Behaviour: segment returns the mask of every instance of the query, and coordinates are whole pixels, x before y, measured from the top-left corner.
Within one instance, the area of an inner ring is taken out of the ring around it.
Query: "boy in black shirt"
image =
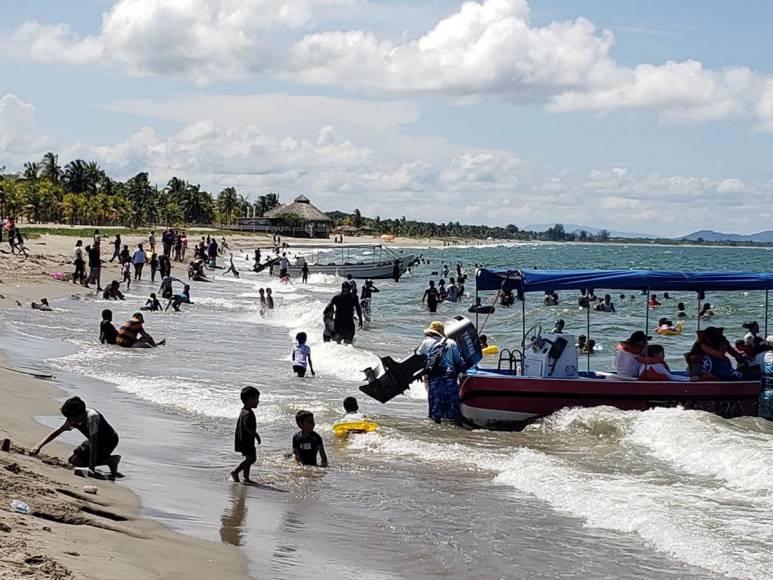
[[[30,455],[36,456],[44,446],[55,439],[64,432],[75,428],[87,437],[86,441],[73,450],[68,462],[75,467],[88,467],[89,475],[93,477],[100,477],[95,468],[100,465],[109,465],[111,478],[121,477],[117,470],[121,457],[112,453],[118,444],[119,438],[115,431],[98,411],[86,407],[85,403],[78,397],[73,397],[65,401],[61,408],[61,413],[66,419],[65,423],[50,434],[40,443],[30,451]]]
[[[235,434],[235,451],[242,453],[244,459],[235,470],[231,472],[231,476],[235,482],[240,482],[239,474],[244,473],[244,484],[256,484],[250,478],[250,468],[256,461],[256,443],[261,445],[261,439],[256,429],[256,418],[253,410],[259,405],[260,392],[254,386],[247,386],[241,390],[241,399],[244,405],[237,422]]]
[[[293,453],[295,459],[299,464],[317,466],[317,454],[319,453],[321,461],[321,467],[327,467],[328,463],[322,439],[314,430],[315,424],[313,413],[303,410],[296,413],[296,422],[301,431],[295,434],[292,439]]]
[[[112,325],[113,314],[111,310],[105,309],[102,313],[102,320],[100,326],[100,335],[99,339],[102,344],[106,344],[115,345],[117,340],[117,329]]]

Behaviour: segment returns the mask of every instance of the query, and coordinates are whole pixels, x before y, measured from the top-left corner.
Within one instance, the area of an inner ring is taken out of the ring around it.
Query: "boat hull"
[[[523,377],[496,371],[483,371],[474,369],[463,375],[460,388],[461,411],[465,421],[475,427],[499,430],[519,430],[534,421],[566,407],[612,406],[624,410],[645,410],[657,407],[680,407],[710,412],[726,418],[745,416],[757,416],[761,386],[760,381],[731,381],[682,382],[660,381],[629,381],[603,375],[590,374],[574,379],[558,379]]]
[[[393,272],[393,261],[388,262],[343,264],[308,264],[310,274],[316,273],[344,277],[350,275],[356,279],[391,279]],[[401,276],[407,269],[408,265],[414,263],[415,256],[407,256],[404,258],[400,258],[401,264]],[[288,270],[289,275],[293,278],[301,276],[301,268],[293,265]],[[275,265],[274,270],[275,275],[279,275],[279,268]]]

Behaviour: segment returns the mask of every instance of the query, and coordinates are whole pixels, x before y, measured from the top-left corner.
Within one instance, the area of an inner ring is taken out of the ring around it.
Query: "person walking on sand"
[[[354,313],[356,312],[359,323],[359,328],[363,328],[363,321],[361,308],[357,296],[352,294],[349,282],[343,282],[341,292],[333,296],[328,305],[334,308],[334,319],[336,342],[347,344],[353,343],[356,330],[354,322]]]
[[[256,418],[253,410],[258,406],[260,397],[258,389],[252,386],[247,386],[242,389],[240,396],[243,406],[236,424],[234,447],[235,451],[242,454],[245,459],[229,474],[236,483],[242,482],[253,485],[257,483],[250,479],[250,468],[256,461],[256,441],[259,446],[262,442],[257,430]],[[240,480],[239,474],[243,474],[244,479]]]
[[[141,280],[142,271],[145,264],[147,260],[147,257],[144,249],[142,243],[139,243],[136,250],[133,252],[132,260],[134,267],[135,274],[134,275],[134,280]]]
[[[61,413],[66,419],[63,425],[49,434],[43,441],[30,450],[30,455],[34,457],[38,455],[44,446],[57,438],[66,431],[77,429],[88,439],[74,449],[68,460],[69,464],[75,467],[87,467],[89,475],[93,477],[101,477],[96,470],[97,466],[106,465],[110,468],[110,478],[114,479],[121,476],[117,469],[122,456],[112,454],[119,442],[119,438],[116,432],[99,411],[87,407],[83,400],[76,396],[66,400],[61,408]]]
[[[75,270],[73,276],[73,284],[79,283],[84,284],[86,275],[85,272],[85,261],[82,247],[83,243],[82,240],[77,240],[74,255],[74,260]]]
[[[114,252],[112,256],[109,261],[112,263],[118,257],[120,262],[121,238],[120,234],[116,234],[113,243],[114,248]]]
[[[149,235],[148,241],[149,243],[151,253],[155,253],[156,243],[156,239],[155,232],[151,231]]]

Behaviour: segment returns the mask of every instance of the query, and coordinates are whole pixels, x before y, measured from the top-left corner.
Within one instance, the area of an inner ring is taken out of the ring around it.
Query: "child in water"
[[[345,415],[338,419],[336,423],[358,422],[367,420],[366,416],[359,412],[359,408],[357,398],[350,396],[344,399],[343,403],[343,407],[345,411]]]
[[[270,311],[274,309],[274,301],[271,288],[267,288],[266,291],[266,301],[267,307]]]
[[[162,306],[155,293],[151,293],[149,298],[146,302],[145,306],[141,307],[141,310],[146,311],[162,311]]]
[[[243,473],[244,477],[243,482],[247,484],[256,484],[250,477],[250,468],[256,461],[256,444],[261,445],[261,438],[257,432],[256,419],[253,409],[259,405],[260,392],[254,386],[248,386],[243,388],[240,395],[243,406],[236,424],[235,437],[235,451],[243,455],[244,459],[230,475],[235,482],[241,482],[239,474]]]
[[[180,312],[180,305],[183,303],[189,304],[193,304],[190,299],[190,285],[186,284],[182,293],[174,295],[170,300],[165,310],[168,310],[171,305],[176,312]]]
[[[306,376],[307,366],[312,376],[315,376],[315,372],[313,368],[311,357],[310,347],[306,344],[307,340],[307,334],[304,332],[299,332],[296,336],[296,342],[292,352],[293,370],[299,378]]]
[[[128,291],[130,289],[131,281],[131,262],[132,261],[128,260],[122,263],[122,272],[123,278],[121,283],[126,282]]]
[[[293,437],[292,441],[293,455],[296,462],[304,465],[313,466],[317,466],[317,455],[320,454],[320,467],[327,467],[328,463],[322,439],[314,430],[315,424],[313,413],[305,410],[301,410],[296,415],[296,423],[300,429]]]

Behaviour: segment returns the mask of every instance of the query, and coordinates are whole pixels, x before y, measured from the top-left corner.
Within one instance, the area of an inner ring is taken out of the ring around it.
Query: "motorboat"
[[[523,306],[523,338],[519,349],[500,349],[500,358],[495,368],[474,366],[462,374],[460,382],[461,414],[468,425],[479,428],[517,430],[540,418],[567,407],[589,407],[607,405],[626,410],[644,410],[656,407],[679,407],[706,411],[727,418],[758,415],[773,420],[773,378],[728,381],[702,380],[686,382],[631,379],[609,372],[579,370],[579,356],[573,335],[544,333],[538,325],[527,331]],[[738,272],[696,272],[571,270],[567,271],[546,270],[480,269],[476,272],[476,292],[512,290],[522,296],[524,304],[529,293],[550,290],[588,290],[593,289],[626,290],[653,291],[694,291],[700,296],[709,291],[732,291],[763,290],[765,295],[767,329],[768,292],[773,286],[773,274]]]
[[[312,250],[308,255],[299,255],[292,261],[288,272],[291,277],[300,277],[304,261],[307,265],[311,275],[317,273],[345,277],[349,275],[356,279],[388,279],[393,277],[394,265],[398,260],[401,276],[418,261],[416,256],[412,254],[405,254],[401,251],[396,251],[384,245],[350,245],[332,247],[337,256],[327,262],[324,254],[332,248],[323,248]],[[279,269],[274,266],[273,273],[279,275]],[[368,255],[363,254],[367,251]]]

